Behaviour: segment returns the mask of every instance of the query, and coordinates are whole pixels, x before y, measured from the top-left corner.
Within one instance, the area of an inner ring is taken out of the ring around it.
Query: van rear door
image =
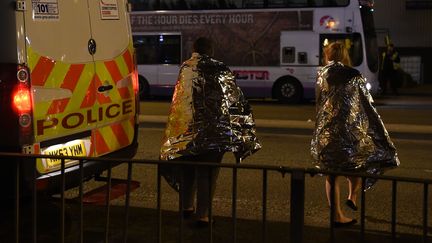
[[[93,59],[95,63],[95,76],[93,81],[96,97],[93,105],[97,106],[98,112],[104,114],[98,118],[97,127],[93,132],[95,148],[95,155],[99,156],[112,152],[129,145],[133,142],[135,131],[136,100],[134,85],[134,77],[135,71],[133,46],[126,0],[101,0],[97,1],[89,1],[90,20],[92,31],[91,37],[95,44],[96,49],[93,55]]]
[[[26,54],[30,75],[33,105],[33,122],[35,147],[41,149],[35,153],[58,155],[88,156],[93,154],[91,136],[92,131],[97,125],[95,119],[98,107],[86,106],[95,94],[93,84],[94,72],[95,68],[92,56],[89,52],[88,45],[91,34],[87,0],[62,1],[54,0],[37,1],[33,0],[26,0],[27,9],[24,15],[26,42]],[[60,164],[59,160],[43,159],[37,163],[38,171],[43,174],[58,169]],[[66,165],[70,166],[73,160]]]
[[[78,156],[98,156],[110,153],[131,144],[133,140],[136,110],[135,91],[138,87],[132,85],[133,74],[135,70],[129,23],[125,0],[79,0],[69,1],[47,0],[27,0],[26,5],[32,7],[25,12],[25,31],[27,35],[26,54],[30,72],[33,98],[34,130],[35,144],[42,154]],[[37,163],[37,170],[43,174],[59,169],[60,160],[43,159]],[[66,166],[73,166],[77,161],[68,161]]]

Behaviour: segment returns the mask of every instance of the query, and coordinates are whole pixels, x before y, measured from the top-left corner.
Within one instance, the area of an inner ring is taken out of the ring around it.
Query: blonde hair
[[[347,49],[343,43],[338,42],[334,42],[325,47],[324,52],[324,60],[326,65],[331,61],[337,62],[341,62],[343,64],[347,66],[352,66],[351,60]]]

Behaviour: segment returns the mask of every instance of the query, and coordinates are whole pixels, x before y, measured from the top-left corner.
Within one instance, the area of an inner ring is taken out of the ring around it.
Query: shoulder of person
[[[328,72],[329,76],[336,77],[340,77],[340,78],[344,77],[345,79],[349,79],[353,78],[357,76],[361,76],[361,74],[357,69],[344,65],[340,63],[335,63],[328,67]]]
[[[218,69],[216,70],[223,71],[230,71],[229,67],[223,62],[210,56],[204,55],[203,54],[201,61],[203,61],[203,63],[209,66],[213,66],[214,67]]]

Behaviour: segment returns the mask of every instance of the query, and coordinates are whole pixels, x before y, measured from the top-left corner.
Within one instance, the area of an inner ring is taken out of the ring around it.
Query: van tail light
[[[18,119],[20,138],[20,144],[28,144],[32,143],[33,139],[32,112],[33,112],[32,103],[32,96],[31,92],[30,83],[29,72],[27,67],[23,65],[18,65],[17,69],[15,85],[13,85],[11,96],[11,105]]]
[[[18,116],[20,126],[23,128],[28,128],[31,124],[31,114],[32,110],[31,93],[30,88],[29,75],[28,70],[26,66],[18,65],[16,76],[17,80],[16,84],[14,87],[12,93],[12,104],[13,108]]]
[[[134,51],[133,56],[133,65],[134,69],[132,73],[132,83],[135,94],[138,94],[139,89],[138,74],[137,65],[136,51]]]
[[[132,81],[133,89],[135,93],[136,94],[137,94],[139,89],[138,78],[138,74],[136,70],[132,73]]]
[[[12,97],[13,101],[12,103],[14,108],[18,114],[20,114],[27,113],[31,111],[31,97],[30,91],[28,86],[24,84],[18,84],[15,89]]]
[[[8,151],[18,151],[22,150],[22,146],[26,145],[33,144],[35,139],[33,129],[33,111],[34,113],[33,96],[29,69],[26,65],[14,63],[0,63],[0,112],[2,119],[0,119],[0,126],[3,139],[0,139],[0,147],[4,148]]]

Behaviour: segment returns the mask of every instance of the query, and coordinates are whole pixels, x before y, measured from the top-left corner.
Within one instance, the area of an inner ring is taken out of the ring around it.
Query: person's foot
[[[352,209],[353,211],[357,211],[358,209],[358,208],[354,202],[352,200],[348,199],[346,202],[346,205]]]
[[[210,223],[208,218],[202,218],[204,219],[199,219],[195,222],[194,227],[197,228],[205,228],[209,227]],[[213,226],[215,224],[215,220],[213,218],[212,222]]]
[[[337,222],[337,221],[333,223],[333,226],[336,228],[348,227],[353,225],[357,223],[357,220],[355,219],[351,219],[350,221],[344,222]]]
[[[193,208],[191,209],[184,209],[182,213],[183,218],[186,219],[190,219],[194,213],[195,210]]]

